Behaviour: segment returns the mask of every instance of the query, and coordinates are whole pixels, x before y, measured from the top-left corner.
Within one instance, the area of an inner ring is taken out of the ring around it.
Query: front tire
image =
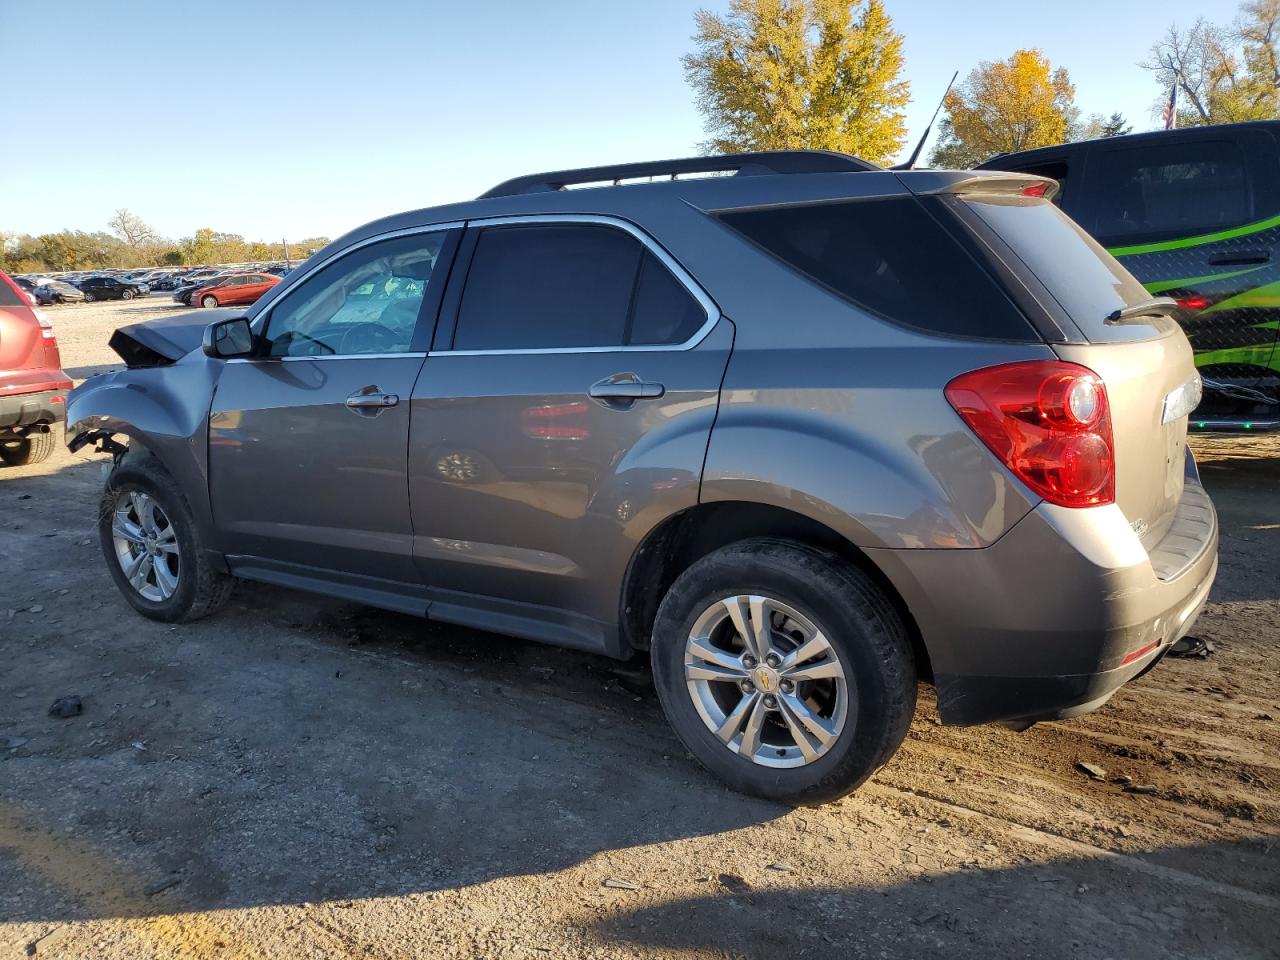
[[[894,754],[905,737],[915,709],[916,669],[905,627],[885,595],[863,571],[834,554],[785,540],[753,539],[726,546],[697,561],[678,577],[659,607],[650,648],[656,687],[666,716],[686,747],[708,770],[741,792],[784,803],[816,805],[851,793]]]
[[[123,300],[129,300],[133,299],[135,295],[134,291],[130,290],[124,290],[121,295]]]
[[[96,300],[96,296],[91,292],[86,292],[84,299],[86,303],[91,303]]]
[[[201,303],[204,308],[215,308],[219,306],[218,300],[213,295],[209,295],[202,298]]]
[[[41,462],[51,457],[56,445],[55,434],[50,430],[37,430],[20,439],[0,440],[0,462],[7,466],[25,466]]]
[[[126,600],[143,616],[163,622],[189,622],[212,614],[228,600],[235,579],[212,568],[190,508],[177,483],[153,457],[127,455],[109,475],[101,502],[98,523],[100,540],[109,571]]]

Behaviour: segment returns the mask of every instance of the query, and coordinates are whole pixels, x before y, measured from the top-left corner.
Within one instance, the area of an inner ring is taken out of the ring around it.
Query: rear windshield
[[[1115,311],[1150,299],[1150,294],[1120,263],[1054,205],[1041,199],[990,195],[966,198],[965,203],[1003,239],[1069,315],[1089,341],[1099,342],[1147,338],[1170,327],[1170,321],[1136,322],[1113,326],[1105,323],[1105,318]]]
[[[1024,316],[973,256],[928,213],[914,197],[890,198],[718,212],[718,218],[790,266],[857,305],[894,322],[938,334],[955,337],[1036,342],[1040,339]]]
[[[0,274],[0,307],[8,307],[28,305],[27,301],[21,297],[14,285],[6,275]]]

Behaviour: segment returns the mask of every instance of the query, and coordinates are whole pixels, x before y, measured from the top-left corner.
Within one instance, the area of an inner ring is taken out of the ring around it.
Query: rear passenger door
[[[662,519],[696,503],[705,453],[733,331],[701,289],[656,243],[629,224],[604,218],[548,216],[470,223],[451,276],[433,349],[413,392],[409,468],[415,557],[432,599],[431,616],[594,650],[611,648],[618,616],[618,586],[637,542]]]
[[[1262,130],[1206,131],[1202,134],[1150,140],[1139,146],[1102,142],[1094,146],[1088,181],[1093,210],[1090,221],[1082,224],[1154,294],[1173,297],[1179,304],[1178,318],[1196,350],[1196,362],[1206,377],[1246,387],[1280,383],[1275,354],[1280,321],[1280,163],[1273,138]]]

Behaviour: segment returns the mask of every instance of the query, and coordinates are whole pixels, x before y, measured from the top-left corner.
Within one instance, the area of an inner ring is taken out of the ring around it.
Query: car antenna
[[[958,76],[958,69],[953,75],[927,127],[910,156],[904,163],[893,166],[892,170],[913,170],[920,154],[931,132],[932,127],[935,122],[945,102],[945,98],[952,88]]]

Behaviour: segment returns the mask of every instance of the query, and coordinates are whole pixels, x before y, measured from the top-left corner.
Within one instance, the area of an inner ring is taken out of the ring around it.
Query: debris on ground
[[[1190,657],[1206,658],[1215,652],[1215,648],[1212,642],[1199,637],[1185,636],[1173,644],[1168,651],[1168,656],[1175,657],[1192,658]]]
[[[1140,794],[1149,795],[1157,793],[1157,787],[1150,784],[1128,784],[1123,787],[1123,792],[1135,794]]]
[[[618,889],[631,891],[635,891],[640,889],[639,885],[631,881],[614,878],[608,878],[603,881],[603,886],[614,889]]]
[[[144,895],[150,897],[158,894],[177,885],[182,882],[182,876],[175,876],[154,884],[144,889]]]
[[[1077,761],[1076,768],[1087,774],[1093,780],[1101,781],[1106,779],[1107,771],[1102,767],[1083,761]]]
[[[49,716],[61,719],[67,719],[81,715],[83,711],[82,697],[73,695],[59,698],[53,702],[48,711]]]
[[[70,933],[72,928],[64,925],[56,928],[28,945],[27,950],[28,956],[55,956],[57,949],[65,940]]]

